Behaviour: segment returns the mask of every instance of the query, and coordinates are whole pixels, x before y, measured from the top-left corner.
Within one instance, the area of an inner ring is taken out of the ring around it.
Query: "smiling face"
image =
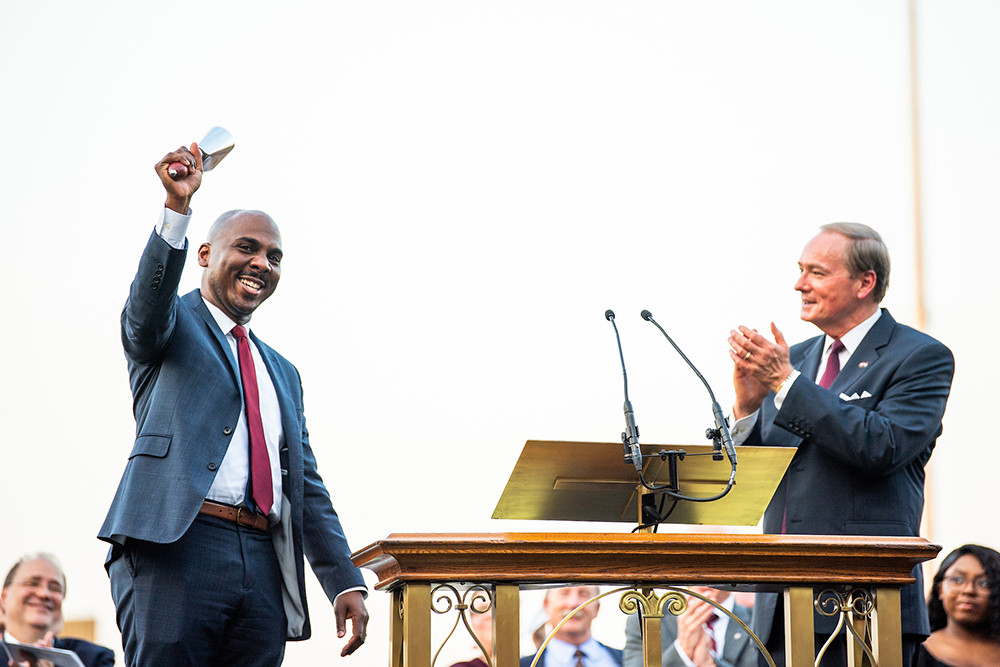
[[[938,592],[949,624],[953,622],[970,628],[981,625],[987,620],[990,594],[987,575],[980,561],[973,554],[965,554],[957,559],[948,569],[940,583]]]
[[[847,237],[831,232],[823,232],[812,239],[805,247],[799,261],[800,275],[793,288],[801,293],[800,319],[813,323],[825,333],[835,338],[839,338],[872,315],[879,307],[872,295],[876,280],[874,271],[867,271],[853,277],[846,262],[847,252],[851,241]]]
[[[58,632],[62,626],[62,605],[64,593],[64,577],[57,565],[46,559],[40,558],[22,563],[14,572],[11,584],[3,589],[0,595],[0,610],[2,610],[7,630],[20,641],[30,643],[40,640],[49,632]]]
[[[552,589],[547,592],[543,602],[543,607],[549,618],[550,622],[553,628],[560,622],[575,608],[599,594],[599,588],[595,586],[572,586],[562,588]],[[591,637],[591,625],[599,610],[599,602],[595,602],[582,609],[565,623],[554,637],[578,646]]]
[[[270,217],[258,211],[242,211],[231,215],[225,214],[213,225],[207,242],[201,245],[198,251],[199,265],[205,268],[201,286],[202,294],[208,301],[222,310],[239,325],[248,322],[254,310],[274,292],[280,277],[280,264],[282,257],[280,232]]]

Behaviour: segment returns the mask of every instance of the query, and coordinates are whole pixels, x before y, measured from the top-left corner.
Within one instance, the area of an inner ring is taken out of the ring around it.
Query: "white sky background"
[[[795,260],[818,225],[835,220],[865,221],[882,232],[894,256],[887,306],[904,323],[916,317],[906,2],[465,2],[250,3],[8,2],[0,10],[0,181],[7,224],[7,302],[0,329],[3,497],[7,510],[0,567],[40,548],[60,554],[70,577],[67,617],[97,617],[100,641],[121,650],[97,533],[129,453],[135,430],[117,321],[141,251],[164,197],[152,166],[164,153],[220,124],[233,132],[238,146],[196,195],[190,241],[199,243],[213,218],[228,208],[262,208],[281,225],[286,257],[280,289],[253,319],[252,328],[302,370],[313,445],[354,549],[394,532],[496,532],[516,530],[627,530],[626,526],[496,522],[488,519],[526,439],[616,441],[623,427],[621,373],[607,307],[618,313],[633,404],[645,443],[701,443],[712,414],[703,388],[639,311],[648,307],[705,375],[725,406],[732,400],[726,333],[739,322],[765,329],[772,318],[792,341],[816,331],[798,320]],[[1000,135],[1000,6],[984,2],[919,3],[928,330],[955,350],[958,369],[943,438],[932,463],[933,535],[947,550],[969,540],[1000,546],[989,454],[993,437],[979,412],[996,404],[994,346]],[[311,581],[314,639],[288,648],[288,666],[340,659],[330,607]],[[382,666],[387,658],[387,595],[372,592],[370,642],[345,665]],[[196,287],[200,276],[192,254],[181,290]]]

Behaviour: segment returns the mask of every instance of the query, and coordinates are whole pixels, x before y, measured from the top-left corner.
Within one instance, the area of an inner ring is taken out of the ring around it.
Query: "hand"
[[[738,373],[741,378],[748,376],[753,378],[763,388],[765,397],[767,391],[775,392],[794,370],[789,361],[789,348],[782,334],[772,321],[771,331],[775,339],[773,343],[753,329],[741,326],[736,330],[731,331],[728,341],[731,347],[730,354],[736,367],[734,374],[734,383]],[[756,394],[747,392],[748,405],[757,399],[760,390]],[[737,382],[737,403],[740,404],[741,385]],[[764,397],[760,397],[757,407],[762,403]],[[748,384],[747,380],[742,380],[743,384]]]
[[[339,595],[336,599],[334,606],[337,634],[340,639],[346,635],[346,619],[351,619],[352,630],[353,634],[342,650],[341,656],[345,657],[351,654],[364,643],[369,616],[364,603],[364,597],[360,591],[351,591]]]
[[[203,175],[201,153],[196,143],[192,143],[190,148],[181,147],[165,156],[154,167],[167,193],[165,206],[181,214],[186,214],[188,210],[192,196],[200,187]],[[184,177],[174,180],[170,175],[170,163],[180,163],[188,167],[188,172]]]
[[[712,606],[698,598],[688,597],[688,608],[684,613],[677,617],[677,640],[679,646],[689,658],[698,665],[703,664],[698,658],[700,653],[710,654],[711,639],[705,629],[704,625],[715,610]]]

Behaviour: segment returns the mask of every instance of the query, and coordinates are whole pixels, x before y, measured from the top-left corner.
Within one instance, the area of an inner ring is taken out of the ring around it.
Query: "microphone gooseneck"
[[[731,482],[734,481],[737,462],[737,456],[729,428],[721,409],[708,382],[662,327],[658,324],[648,310],[643,310],[640,315],[643,319],[653,323],[660,331],[676,351],[694,372],[704,385],[710,395],[715,426],[721,437],[722,443],[732,467]]]
[[[626,431],[622,433],[622,439],[624,450],[624,462],[632,464],[641,477],[642,463],[642,457],[639,445],[639,431],[635,421],[633,409],[628,396],[627,376],[620,338],[613,311],[609,309],[605,312],[605,318],[612,323],[615,331],[619,354],[623,373],[624,389],[624,413],[626,425]]]

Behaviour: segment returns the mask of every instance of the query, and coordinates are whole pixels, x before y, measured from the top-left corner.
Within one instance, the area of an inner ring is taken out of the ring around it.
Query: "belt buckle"
[[[241,515],[244,508],[242,507],[238,507],[237,509],[236,522],[238,525],[247,526],[241,522]]]

